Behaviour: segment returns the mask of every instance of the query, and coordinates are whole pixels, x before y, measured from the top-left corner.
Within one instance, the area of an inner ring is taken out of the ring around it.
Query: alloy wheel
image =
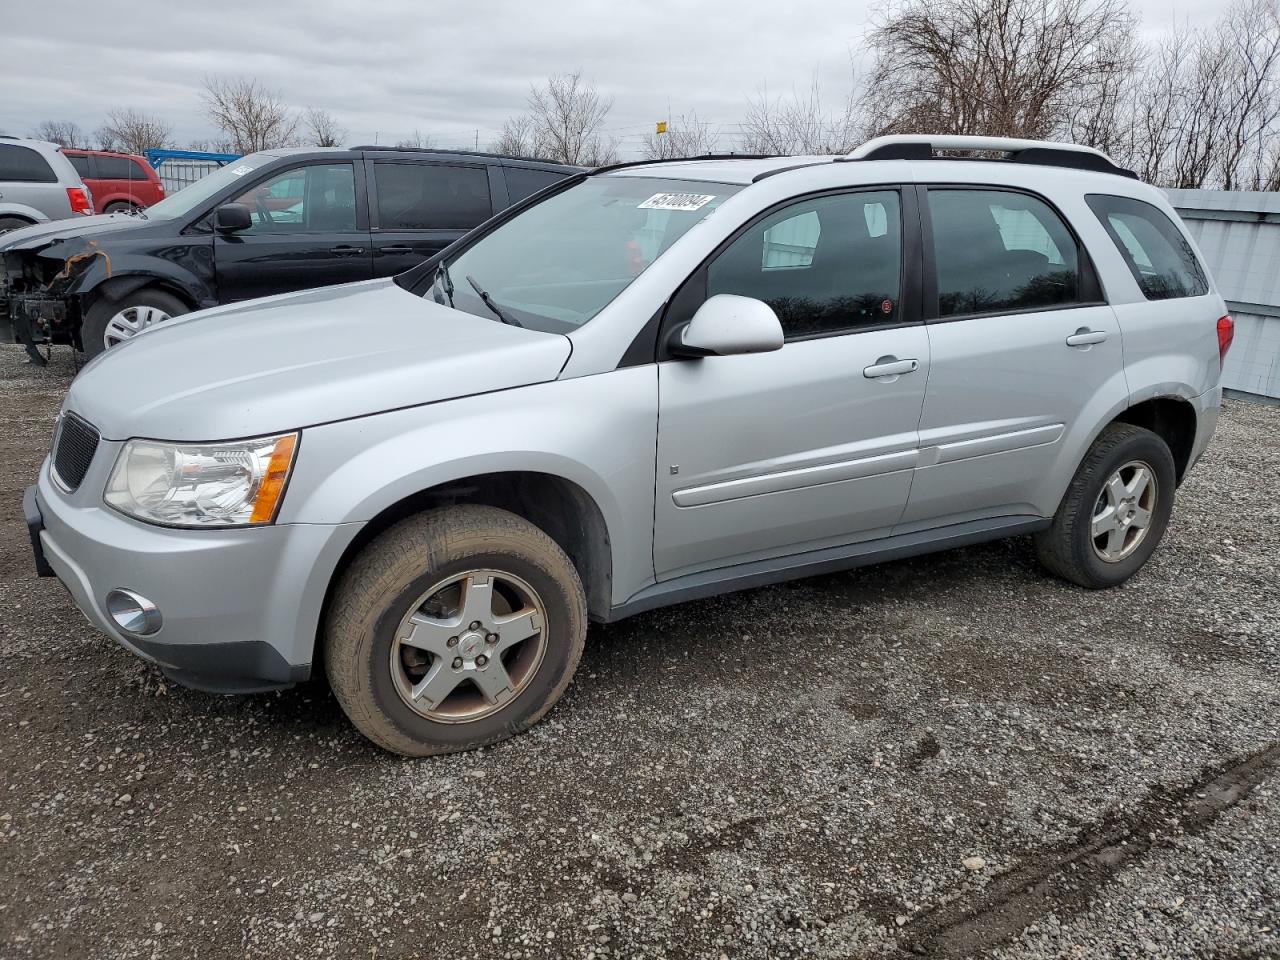
[[[1119,562],[1132,554],[1145,539],[1150,529],[1158,494],[1155,472],[1149,464],[1135,460],[1125,464],[1112,473],[1104,485],[1096,503],[1091,522],[1092,544],[1098,557],[1109,563]]]

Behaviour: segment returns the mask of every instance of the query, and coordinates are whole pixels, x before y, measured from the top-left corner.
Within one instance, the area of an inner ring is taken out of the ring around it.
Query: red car
[[[70,160],[91,192],[95,213],[131,213],[145,208],[164,198],[165,194],[159,176],[143,157],[114,152],[67,149],[63,151]]]

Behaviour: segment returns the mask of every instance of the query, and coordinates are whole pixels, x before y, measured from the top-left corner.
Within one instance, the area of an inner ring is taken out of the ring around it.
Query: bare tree
[[[38,125],[32,134],[33,138],[56,143],[65,148],[88,148],[90,144],[88,135],[73,121],[44,121]]]
[[[880,12],[869,41],[875,58],[863,103],[869,133],[928,132],[1044,138],[1067,131],[1074,121],[1080,130],[1104,130],[1118,102],[1122,80],[1132,73],[1136,63],[1135,20],[1125,0],[896,0]]]
[[[411,135],[397,142],[396,146],[400,148],[413,148],[422,149],[431,148],[436,146],[436,141],[435,137],[429,134],[423,134],[416,127]]]
[[[159,118],[131,108],[122,108],[109,111],[105,121],[95,134],[101,149],[140,154],[150,149],[161,149],[171,145],[172,131],[171,125]]]
[[[642,146],[644,157],[651,159],[669,159],[691,157],[713,153],[717,148],[721,132],[717,129],[713,129],[709,123],[700,122],[695,111],[686,116],[681,116],[676,121],[668,123],[666,132],[660,134],[655,132],[645,134]]]
[[[335,147],[342,146],[348,135],[348,131],[340,125],[334,117],[324,109],[313,107],[309,107],[305,110],[303,119],[310,142],[319,147]]]
[[[490,144],[490,151],[508,156],[532,158],[537,156],[534,118],[530,115],[525,114],[506,119],[504,123],[499,137]]]
[[[742,126],[742,148],[749,153],[780,155],[823,154],[840,154],[849,152],[859,141],[857,102],[852,77],[850,89],[833,114],[825,109],[820,83],[815,72],[807,91],[793,90],[790,96],[771,98],[765,89],[749,102]]]
[[[601,97],[594,84],[584,80],[579,72],[549,76],[544,86],[533,85],[528,101],[528,117],[507,121],[498,143],[519,147],[518,154],[537,156],[568,164],[598,166],[616,162],[618,155],[618,140],[604,137],[603,125],[612,107],[612,98]]]
[[[186,149],[201,152],[230,153],[234,152],[233,146],[230,141],[223,139],[193,139],[188,144]]]
[[[202,98],[204,114],[224,133],[236,152],[247,153],[296,144],[300,118],[281,99],[279,94],[265,87],[252,77],[206,77]]]

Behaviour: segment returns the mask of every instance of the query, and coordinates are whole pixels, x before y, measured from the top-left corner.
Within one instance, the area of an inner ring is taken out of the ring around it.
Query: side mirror
[[[235,203],[228,203],[218,207],[215,212],[215,229],[224,232],[234,232],[249,229],[252,225],[252,220],[249,208],[245,204]]]
[[[677,356],[696,357],[713,355],[718,356],[768,352],[780,349],[784,342],[783,330],[774,310],[761,300],[729,294],[720,294],[711,297],[701,305],[691,320],[677,335],[670,349]]]

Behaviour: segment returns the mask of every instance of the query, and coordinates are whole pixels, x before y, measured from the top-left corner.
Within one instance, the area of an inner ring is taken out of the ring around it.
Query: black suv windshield
[[[740,185],[627,176],[593,176],[544,200],[502,224],[436,269],[427,296],[477,315],[496,319],[495,312],[474,289],[478,284],[510,322],[546,332],[566,333],[587,323],[687,231],[740,189]]]
[[[229,185],[238,181],[249,173],[276,158],[268,154],[252,154],[231,162],[161,201],[147,208],[145,212],[148,219],[173,219],[185,216],[203,205]]]

